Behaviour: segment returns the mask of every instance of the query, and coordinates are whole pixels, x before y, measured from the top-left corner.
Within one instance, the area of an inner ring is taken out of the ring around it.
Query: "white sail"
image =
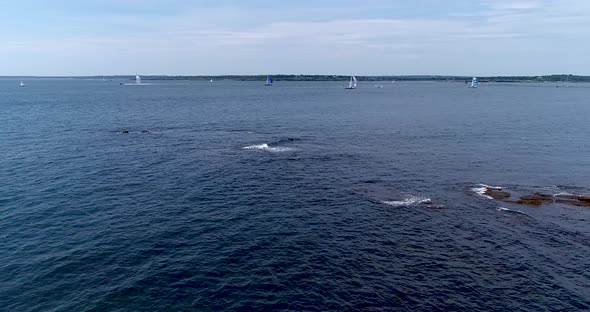
[[[136,83],[137,85],[141,84],[141,80],[140,76],[136,74],[135,81],[136,79]]]
[[[470,87],[473,88],[477,88],[478,86],[478,79],[475,77],[473,77],[472,80]]]
[[[348,89],[356,89],[357,85],[357,80],[355,76],[351,76],[348,87],[345,88]]]
[[[25,85],[22,80],[20,83],[20,87],[24,87]]]

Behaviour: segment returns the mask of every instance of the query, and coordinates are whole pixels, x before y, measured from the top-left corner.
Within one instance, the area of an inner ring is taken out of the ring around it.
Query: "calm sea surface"
[[[473,191],[484,184],[504,187],[516,193],[590,193],[590,84],[573,84],[568,88],[556,88],[554,84],[492,84],[469,90],[465,84],[440,82],[384,83],[383,89],[362,81],[357,90],[343,90],[344,82],[278,82],[272,87],[264,87],[261,82],[182,82],[148,81],[151,85],[122,87],[118,81],[25,79],[26,88],[18,88],[19,80],[1,79],[0,84],[0,311],[268,310],[359,311],[418,310],[573,311],[590,309],[590,209],[552,204],[536,207],[512,205],[487,199]]]

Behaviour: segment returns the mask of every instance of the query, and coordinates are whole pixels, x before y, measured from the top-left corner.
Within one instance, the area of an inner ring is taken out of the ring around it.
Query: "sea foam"
[[[432,204],[432,202],[430,198],[423,197],[417,196],[409,196],[402,200],[396,201],[383,201],[383,203],[391,206],[398,207],[405,207],[421,205],[427,205]]]
[[[269,146],[268,144],[264,143],[265,144],[253,145],[244,147],[243,149],[250,150],[259,150],[271,152],[286,152],[295,150],[293,148],[285,147],[281,147]]]
[[[502,189],[502,187],[496,186],[492,186],[480,183],[477,187],[471,188],[471,191],[485,198],[489,199],[493,199],[492,197],[485,194],[485,192],[489,189],[491,189],[501,191]]]

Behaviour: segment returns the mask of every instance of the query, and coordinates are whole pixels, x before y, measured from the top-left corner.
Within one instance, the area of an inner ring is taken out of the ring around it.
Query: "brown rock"
[[[521,199],[519,200],[505,200],[505,202],[515,204],[524,205],[539,206],[543,204],[543,201],[538,199]]]
[[[539,193],[535,193],[535,194],[523,196],[519,199],[527,201],[528,200],[529,200],[545,202],[551,202],[554,200],[553,199],[552,195]]]
[[[590,201],[581,201],[563,200],[559,199],[555,201],[556,203],[563,204],[580,207],[589,207],[590,209]]]
[[[486,191],[483,193],[486,195],[492,197],[492,198],[498,200],[502,200],[511,197],[511,194],[508,192],[502,191],[497,189],[487,188],[486,187]]]
[[[578,195],[568,194],[559,194],[555,195],[556,198],[563,199],[576,200],[580,197]]]
[[[590,202],[590,196],[579,196],[578,199],[580,201],[586,202]]]
[[[544,198],[549,200],[553,200],[553,195],[551,194],[541,193],[537,192],[533,194],[541,198]]]

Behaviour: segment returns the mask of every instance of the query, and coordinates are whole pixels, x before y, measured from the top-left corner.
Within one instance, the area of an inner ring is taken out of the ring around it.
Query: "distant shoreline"
[[[590,82],[590,76],[570,75],[561,74],[557,75],[529,76],[477,76],[481,82],[497,82],[510,83],[533,82]],[[179,80],[196,81],[223,80],[246,81],[262,81],[266,79],[266,75],[199,75],[193,76],[171,75],[141,75],[142,80]],[[462,82],[471,80],[472,76],[420,75],[390,75],[385,76],[356,76],[359,81],[373,81],[377,82],[390,81],[437,81]],[[340,75],[293,75],[277,74],[272,76],[275,81],[346,81],[350,79],[350,76]],[[83,79],[134,80],[136,75],[106,75],[104,76],[0,76],[0,79],[20,78],[75,79]]]

